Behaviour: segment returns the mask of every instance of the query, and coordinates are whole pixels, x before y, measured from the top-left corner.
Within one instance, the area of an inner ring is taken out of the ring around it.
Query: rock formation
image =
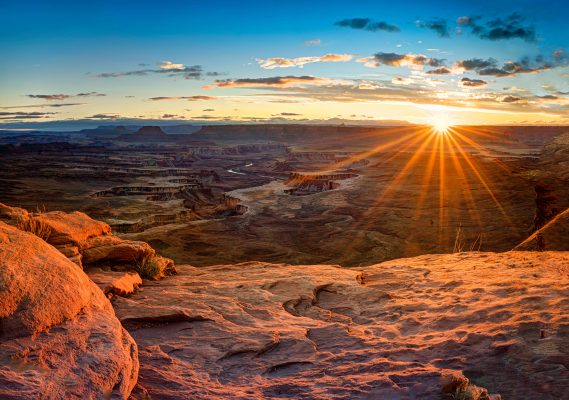
[[[103,222],[94,220],[85,214],[80,212],[65,213],[60,211],[29,213],[24,209],[8,206],[0,203],[0,220],[38,235],[48,243],[52,245],[74,263],[81,267],[97,264],[110,264],[120,266],[130,265],[131,269],[136,269],[143,261],[155,263],[160,266],[162,272],[157,278],[166,275],[174,274],[176,271],[173,261],[157,255],[154,249],[144,242],[122,239],[112,234],[110,226]]]
[[[0,398],[19,399],[43,398],[50,399],[85,398],[128,398],[137,381],[138,369],[138,353],[136,344],[117,319],[110,303],[101,290],[86,276],[82,270],[54,248],[34,235],[0,222],[0,343]]]
[[[285,190],[285,193],[293,195],[307,195],[336,189],[341,186],[335,180],[342,180],[351,179],[356,177],[359,175],[349,172],[334,172],[336,173],[318,174],[309,174],[311,175],[296,173],[290,173],[289,177],[285,183],[289,186],[293,186],[292,189]]]

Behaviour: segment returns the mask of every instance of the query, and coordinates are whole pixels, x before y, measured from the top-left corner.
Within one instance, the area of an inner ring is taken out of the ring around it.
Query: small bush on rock
[[[145,279],[156,280],[161,279],[164,275],[164,264],[159,262],[159,260],[154,256],[146,256],[141,259],[136,261],[136,270],[141,277]]]

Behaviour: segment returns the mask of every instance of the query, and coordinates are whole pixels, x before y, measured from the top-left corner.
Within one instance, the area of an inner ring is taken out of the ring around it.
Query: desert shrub
[[[32,233],[38,237],[45,241],[50,237],[51,233],[51,228],[47,225],[41,220],[36,219],[32,218],[25,219],[20,219],[17,224],[18,229]]]
[[[469,386],[461,388],[457,388],[457,390],[450,396],[454,400],[487,400],[490,398],[486,389],[481,388],[473,385],[469,385]]]
[[[146,256],[135,262],[137,272],[141,277],[145,279],[158,280],[164,276],[164,263],[159,262],[157,258],[153,256]]]

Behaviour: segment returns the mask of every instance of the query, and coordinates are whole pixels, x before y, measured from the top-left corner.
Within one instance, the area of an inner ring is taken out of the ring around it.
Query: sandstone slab
[[[51,233],[47,242],[53,245],[60,245],[73,244],[81,248],[85,247],[85,243],[88,239],[112,233],[109,225],[103,222],[92,219],[84,213],[78,211],[69,213],[58,211],[52,211],[54,212],[40,213],[32,217],[50,227]]]
[[[86,264],[102,261],[107,261],[128,262],[132,263],[147,257],[154,256],[155,252],[146,242],[128,240],[124,240],[112,235],[98,236],[91,239],[85,243],[83,253],[83,262]]]

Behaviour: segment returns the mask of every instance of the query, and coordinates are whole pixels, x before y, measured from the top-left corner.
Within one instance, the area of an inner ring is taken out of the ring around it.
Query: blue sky
[[[569,51],[568,2],[559,1],[489,1],[469,2],[433,1],[309,1],[233,1],[203,2],[185,1],[151,2],[143,1],[85,2],[43,1],[4,4],[0,22],[0,85],[0,123],[17,124],[55,120],[82,119],[109,121],[120,118],[158,118],[203,121],[261,121],[346,119],[355,121],[397,119],[425,122],[433,112],[443,113],[458,123],[566,123],[569,83],[565,53]],[[494,73],[488,68],[460,69],[462,60],[493,60]],[[310,80],[262,80],[268,78],[310,76]],[[444,75],[432,74],[438,68],[447,68]],[[356,18],[370,21],[364,28]],[[377,29],[379,22],[392,29]],[[308,64],[300,57],[313,57]],[[190,66],[195,73],[187,79]]]

